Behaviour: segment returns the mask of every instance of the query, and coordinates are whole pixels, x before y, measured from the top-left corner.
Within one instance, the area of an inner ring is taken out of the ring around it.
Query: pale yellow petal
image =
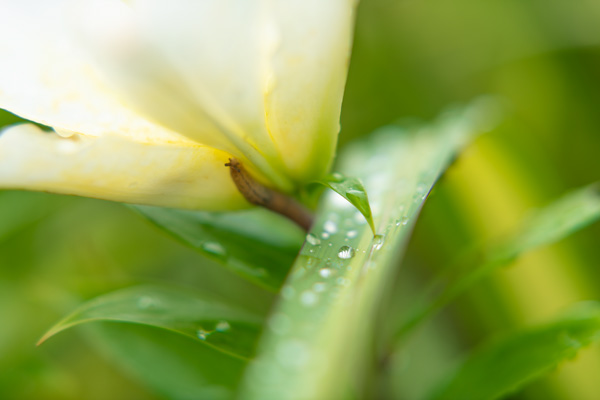
[[[349,61],[356,0],[293,0],[279,1],[273,0],[270,4],[271,19],[277,28],[279,44],[271,56],[269,68],[266,73],[270,74],[271,84],[265,88],[265,111],[270,132],[280,152],[285,155],[285,162],[290,174],[301,181],[317,178],[328,169],[333,158],[338,135],[341,106]]]
[[[267,28],[263,16],[263,5],[261,1],[236,1],[143,0],[125,4],[117,0],[87,0],[79,2],[76,14],[82,43],[96,59],[97,64],[113,84],[113,89],[129,104],[152,120],[204,144],[219,148],[251,161],[260,169],[268,168],[264,161],[277,168],[280,158],[266,129],[262,91],[263,84],[264,40]],[[120,26],[121,35],[114,34],[115,25]]]
[[[8,128],[0,134],[0,188],[35,190],[97,198],[130,203],[205,210],[228,210],[246,207],[246,203],[230,179],[229,170],[224,166],[230,155],[210,147],[167,144],[159,145],[135,142],[119,136],[106,135],[98,137],[75,135],[68,138],[62,137],[53,132],[45,132],[30,123]]]
[[[3,59],[0,63],[0,107],[27,119],[66,131],[80,132],[89,135],[119,134],[140,142],[155,143],[193,143],[189,139],[146,120],[122,105],[111,93],[70,37],[64,23],[68,10],[64,1],[48,1],[21,0],[12,2],[3,2],[0,11],[3,20],[0,26],[0,53]]]

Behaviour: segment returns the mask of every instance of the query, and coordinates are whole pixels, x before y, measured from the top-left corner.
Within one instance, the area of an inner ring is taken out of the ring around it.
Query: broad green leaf
[[[54,326],[40,339],[39,344],[58,333],[76,325],[96,321],[106,321],[125,322],[146,325],[169,330],[191,338],[221,351],[240,358],[249,358],[253,356],[261,322],[260,318],[250,312],[232,307],[209,295],[193,293],[183,289],[158,286],[141,286],[116,291],[90,300]]]
[[[574,358],[583,347],[600,339],[600,303],[589,303],[551,324],[515,334],[488,344],[468,358],[452,375],[442,387],[430,398],[434,400],[454,399],[475,400],[495,399],[514,391],[536,378],[540,377],[561,362]]]
[[[365,189],[360,179],[353,177],[346,177],[338,173],[334,173],[317,182],[327,187],[328,187],[351,203],[364,217],[368,223],[374,235],[376,234],[372,213],[367,194]]]
[[[176,400],[196,400],[200,399],[221,400],[233,399],[233,392],[240,381],[246,362],[210,348],[183,336],[163,330],[141,325],[117,323],[99,323],[86,326],[86,331],[92,344],[104,357],[145,386],[167,399]]]
[[[268,322],[268,328],[262,336],[257,359],[248,368],[240,394],[242,399],[336,399],[345,397],[364,359],[365,348],[377,305],[395,271],[397,258],[403,251],[418,213],[433,184],[464,144],[469,141],[480,128],[481,116],[489,111],[488,106],[478,103],[467,109],[448,113],[432,126],[409,132],[393,127],[386,128],[364,141],[345,150],[341,157],[340,170],[347,175],[359,177],[368,191],[378,235],[374,237],[362,214],[336,193],[328,193],[320,207],[316,221],[281,291],[281,296]]]
[[[198,251],[224,265],[243,277],[271,290],[279,289],[302,244],[305,235],[297,226],[279,216],[262,209],[254,209],[231,213],[221,213],[180,210],[146,206],[133,206],[137,210],[155,224]]]
[[[468,259],[467,264],[470,268],[466,270],[463,265],[455,264],[462,267],[457,278],[446,285],[439,295],[435,296],[432,300],[421,300],[421,305],[404,324],[399,333],[399,338],[415,328],[420,323],[438,311],[452,300],[467,290],[480,280],[499,268],[509,264],[524,252],[558,241],[600,219],[600,194],[598,190],[598,184],[593,184],[574,191],[568,194],[542,209],[532,214],[513,235],[501,243],[480,251],[484,257],[474,255]],[[436,281],[425,292],[430,293],[439,285],[440,281]]]

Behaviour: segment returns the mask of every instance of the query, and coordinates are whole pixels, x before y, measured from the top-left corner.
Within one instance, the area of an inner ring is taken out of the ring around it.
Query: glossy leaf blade
[[[482,348],[463,363],[445,385],[436,391],[431,400],[475,399],[480,400],[495,399],[516,390],[525,384],[549,371],[561,362],[571,359],[585,346],[600,339],[600,303],[589,303],[572,313],[548,325],[522,332],[489,344]]]
[[[396,258],[402,254],[419,211],[433,184],[462,147],[481,127],[482,115],[489,111],[485,104],[477,104],[467,109],[448,113],[431,126],[409,132],[393,127],[384,129],[367,140],[346,149],[341,158],[340,170],[347,175],[359,177],[368,191],[378,234],[375,238],[361,213],[336,194],[330,193],[322,204],[313,228],[281,292],[281,297],[268,321],[268,327],[261,339],[258,358],[249,365],[240,394],[242,399],[328,399],[345,398],[352,391],[351,386],[360,366],[364,364],[364,352],[377,306],[396,268]]]
[[[372,230],[374,235],[376,234],[372,213],[368,198],[367,193],[360,179],[353,177],[346,177],[338,173],[336,173],[323,178],[325,179],[319,181],[319,183],[331,189],[345,199],[357,209],[365,218]]]
[[[121,290],[100,296],[87,302],[54,326],[40,339],[39,344],[60,332],[77,325],[97,321],[125,322],[146,325],[171,331],[186,336],[210,346],[218,350],[240,358],[249,358],[253,356],[257,339],[260,329],[261,319],[252,313],[232,307],[213,297],[190,292],[182,289],[158,286],[140,286]]]
[[[304,234],[299,228],[281,217],[262,209],[254,209],[231,213],[220,213],[182,210],[145,206],[135,206],[133,207],[156,225],[191,247],[227,267],[234,272],[245,278],[271,290],[275,290],[280,287],[304,240]]]

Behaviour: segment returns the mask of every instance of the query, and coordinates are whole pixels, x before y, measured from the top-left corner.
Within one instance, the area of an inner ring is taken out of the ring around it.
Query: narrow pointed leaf
[[[533,214],[523,222],[521,229],[505,242],[491,250],[487,258],[491,260],[510,260],[525,252],[541,246],[548,245],[563,239],[573,233],[597,221],[600,217],[600,185],[596,183],[569,193],[542,209]]]
[[[228,400],[233,398],[232,391],[239,383],[246,361],[228,355],[203,345],[184,336],[172,333],[165,330],[142,325],[118,323],[100,323],[85,326],[85,331],[92,345],[114,365],[149,389],[159,394],[162,398],[174,400],[195,400],[199,399]]]
[[[222,264],[237,274],[270,290],[275,290],[280,287],[304,240],[304,234],[299,228],[281,217],[262,209],[254,209],[231,213],[220,213],[182,210],[145,206],[135,206],[133,207],[156,225],[201,253]]]
[[[475,105],[467,109],[448,113],[430,127],[408,132],[392,127],[384,129],[367,140],[346,149],[341,158],[340,171],[360,178],[369,194],[375,225],[379,234],[374,237],[362,214],[336,194],[330,193],[321,206],[313,228],[281,291],[281,297],[268,321],[268,328],[261,338],[258,358],[249,365],[240,394],[242,399],[330,399],[345,398],[350,392],[354,377],[364,360],[366,340],[371,330],[376,308],[397,266],[395,259],[400,256],[408,241],[413,224],[433,184],[462,147],[481,127],[482,114],[488,111],[487,107]]]
[[[346,177],[338,173],[334,173],[317,182],[331,189],[349,202],[362,214],[369,225],[375,236],[376,233],[372,213],[368,198],[367,193],[360,179],[353,177]]]
[[[574,358],[583,347],[600,339],[600,303],[590,303],[550,324],[518,333],[500,340],[488,344],[475,353],[462,364],[447,381],[431,398],[431,400],[477,399],[478,400],[495,399],[514,391],[536,378],[548,372],[561,362]]]
[[[121,290],[100,296],[87,302],[54,326],[39,340],[40,344],[56,334],[76,325],[96,321],[108,321],[134,323],[165,329],[188,337],[226,353],[242,358],[252,358],[262,319],[249,312],[232,307],[209,295],[192,293],[182,289],[157,286],[140,286]]]
[[[474,255],[470,258],[470,268],[465,273],[463,268],[455,279],[448,282],[438,295],[428,300],[421,300],[421,305],[403,325],[399,332],[398,337],[403,336],[442,308],[455,298],[494,271],[509,264],[523,253],[558,241],[600,219],[600,195],[597,183],[576,190],[560,198],[554,202],[530,215],[513,235],[499,244],[480,251],[484,255],[478,257]],[[430,293],[440,284],[437,280],[425,292]]]

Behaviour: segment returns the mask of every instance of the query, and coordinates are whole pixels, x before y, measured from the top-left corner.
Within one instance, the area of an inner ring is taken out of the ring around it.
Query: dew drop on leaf
[[[383,235],[376,235],[373,240],[373,247],[375,250],[379,250],[383,246],[385,239]]]
[[[282,342],[277,346],[276,355],[278,362],[283,365],[289,367],[301,367],[307,364],[310,358],[310,347],[303,342],[297,339],[289,339],[289,340]]]
[[[287,333],[291,326],[291,322],[290,318],[286,315],[282,313],[276,313],[269,319],[268,323],[269,327],[274,333],[282,335]]]
[[[203,330],[204,329],[198,329],[196,332],[197,337],[201,340],[206,340],[208,336],[209,336],[211,332]]]
[[[315,236],[314,234],[310,233],[306,235],[306,241],[310,244],[315,246],[320,244],[321,243],[320,239]]]
[[[319,272],[320,276],[324,278],[327,278],[331,276],[333,272],[330,268],[321,268]]]
[[[355,256],[355,251],[352,247],[345,245],[339,249],[338,253],[338,257],[341,259],[349,259]]]
[[[354,216],[354,221],[358,224],[362,225],[366,223],[367,222],[363,214],[358,211],[357,211]]]
[[[140,296],[137,302],[137,307],[140,309],[144,310],[148,309],[155,308],[159,305],[159,302],[153,298],[149,296]]]
[[[229,331],[231,327],[229,323],[226,321],[219,321],[216,325],[215,330],[218,332],[224,332]]]
[[[285,299],[290,299],[294,296],[295,292],[295,288],[289,285],[285,285],[281,290],[281,296]]]
[[[325,291],[326,287],[325,283],[321,282],[316,282],[313,286],[313,291],[316,293],[320,293]]]
[[[209,242],[204,242],[202,245],[202,249],[206,252],[213,255],[220,256],[220,257],[225,256],[226,252],[224,248],[221,244],[220,244],[216,242],[207,241]]]
[[[309,290],[305,290],[300,296],[300,300],[303,305],[308,307],[313,306],[317,303],[318,297],[315,293]]]
[[[336,280],[337,284],[341,286],[348,286],[349,284],[350,283],[348,279],[343,277],[341,277]]]
[[[338,230],[337,225],[334,221],[330,220],[327,220],[324,225],[324,228],[327,233],[331,234],[335,234],[337,231]]]

